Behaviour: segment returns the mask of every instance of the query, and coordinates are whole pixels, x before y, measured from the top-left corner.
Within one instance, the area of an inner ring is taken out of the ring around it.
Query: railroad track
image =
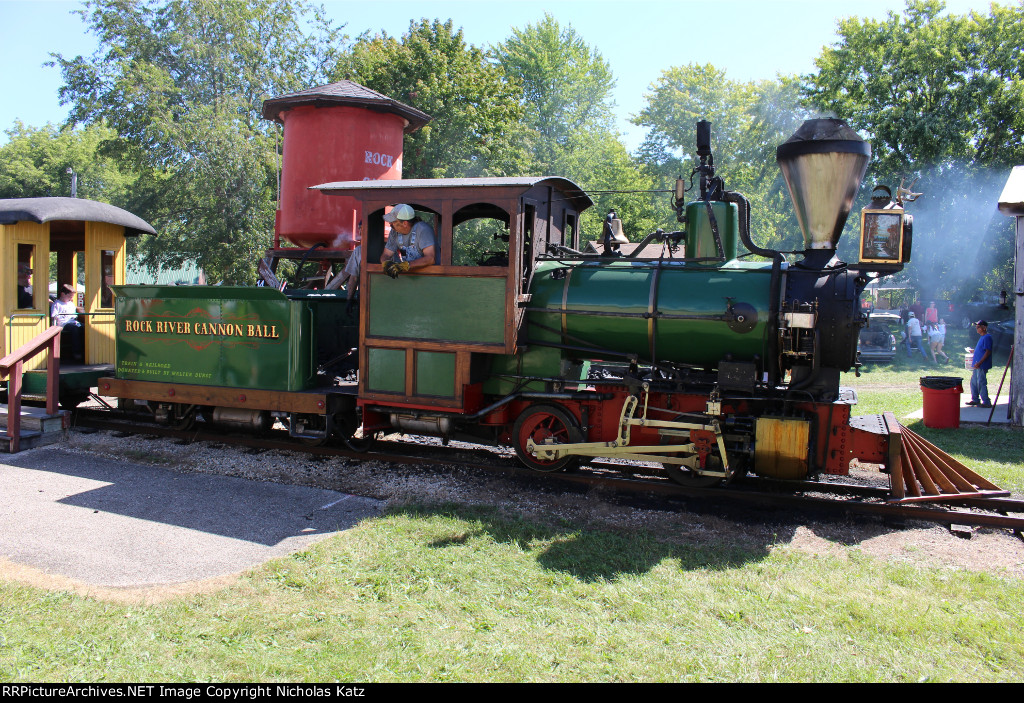
[[[315,446],[299,442],[281,432],[264,437],[226,433],[202,428],[185,430],[144,422],[108,411],[80,409],[74,413],[73,426],[175,438],[190,442],[212,442],[255,449],[291,451],[361,460],[405,464],[457,466],[496,473],[529,481],[543,480],[586,489],[596,488],[619,494],[642,497],[656,496],[678,505],[678,500],[697,499],[837,514],[872,515],[891,521],[926,521],[956,527],[982,527],[1007,529],[1024,538],[1024,500],[998,497],[951,497],[941,503],[917,504],[898,504],[891,502],[888,488],[837,481],[803,481],[798,484],[775,480],[750,477],[724,488],[687,487],[672,482],[656,468],[595,461],[575,472],[540,475],[520,465],[514,456],[503,457],[485,448],[448,447],[437,444],[414,444],[378,441],[371,450],[363,453],[332,445]]]

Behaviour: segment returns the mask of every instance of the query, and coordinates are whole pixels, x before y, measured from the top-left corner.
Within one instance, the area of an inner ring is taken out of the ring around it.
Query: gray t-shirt
[[[423,257],[423,250],[431,246],[435,246],[435,264],[437,260],[437,254],[434,230],[427,222],[415,222],[408,236],[402,236],[392,229],[385,249],[394,253],[390,260],[397,262],[402,261],[412,262]],[[398,256],[399,251],[405,252],[402,257]]]
[[[346,275],[353,275],[358,276],[360,268],[361,245],[357,245],[353,250],[343,270]]]

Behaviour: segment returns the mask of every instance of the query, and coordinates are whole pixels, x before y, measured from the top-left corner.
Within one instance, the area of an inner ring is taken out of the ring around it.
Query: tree
[[[647,127],[649,131],[638,153],[653,174],[660,188],[672,188],[676,177],[686,177],[694,168],[696,122],[706,120],[712,123],[712,146],[717,174],[723,177],[728,189],[741,192],[751,201],[752,237],[764,247],[799,248],[798,229],[780,172],[776,165],[775,149],[793,133],[808,115],[799,105],[799,87],[794,79],[782,77],[775,81],[739,82],[729,80],[724,72],[711,65],[690,64],[665,70],[647,95],[647,105],[633,120],[634,124]]]
[[[874,169],[889,173],[904,172],[951,157],[964,157],[969,149],[969,129],[962,116],[975,111],[970,91],[959,90],[969,78],[958,69],[962,65],[967,71],[972,63],[965,18],[938,16],[944,5],[936,0],[909,3],[904,18],[891,13],[882,21],[852,17],[839,22],[840,41],[837,46],[825,49],[816,61],[818,72],[806,78],[805,91],[808,101],[819,108],[833,111],[857,129],[865,130],[874,147],[873,163]]]
[[[580,132],[568,141],[565,149],[553,168],[545,173],[565,176],[577,184],[593,198],[595,205],[582,214],[580,225],[581,239],[598,240],[602,233],[602,221],[608,211],[614,209],[623,223],[624,232],[631,241],[638,241],[660,225],[665,213],[669,213],[667,195],[658,202],[657,194],[653,193],[654,182],[613,132]]]
[[[559,175],[573,180],[594,197],[595,206],[584,214],[580,227],[586,236],[599,236],[602,220],[608,209],[616,209],[630,238],[635,240],[651,232],[658,223],[650,193],[652,181],[625,149],[614,130],[614,104],[610,94],[616,82],[609,65],[596,49],[591,49],[571,26],[564,28],[549,14],[541,21],[522,29],[514,29],[511,38],[493,48],[497,61],[512,82],[521,88],[519,99],[523,109],[526,143],[530,159],[527,170],[536,175]]]
[[[520,30],[514,29],[511,37],[495,47],[494,52],[498,62],[508,77],[522,87],[521,101],[524,108],[524,122],[531,134],[530,145],[534,163],[554,164],[582,133],[612,133],[614,120],[611,94],[615,81],[609,65],[596,49],[591,49],[571,26],[564,28],[550,15],[546,14],[543,21]]]
[[[196,260],[212,282],[252,281],[256,257],[269,243],[273,224],[274,142],[270,125],[259,118],[262,99],[325,81],[324,68],[334,64],[342,36],[310,6],[297,0],[185,1],[91,0],[80,13],[99,40],[99,49],[89,58],[53,55],[63,74],[62,102],[71,104],[69,124],[107,122],[118,134],[104,145],[104,152],[132,163],[141,175],[128,208],[151,222],[161,234],[143,242],[144,261],[152,267]]]
[[[122,206],[126,204],[133,184],[137,176],[118,161],[100,153],[100,145],[116,136],[111,128],[99,123],[76,129],[61,130],[52,124],[39,128],[26,127],[19,121],[6,132],[9,141],[0,148],[0,198],[71,196],[71,181],[70,168],[77,176],[78,196]]]
[[[990,15],[943,15],[944,3],[934,0],[910,0],[902,14],[890,13],[883,21],[849,18],[839,23],[839,41],[816,60],[817,73],[803,77],[803,91],[810,105],[832,112],[863,133],[873,146],[873,157],[866,182],[892,184],[918,177],[916,188],[925,195],[908,208],[916,217],[913,260],[903,274],[921,292],[967,298],[984,286],[1008,289],[1012,271],[1013,238],[1009,220],[990,217],[1011,164],[1024,160],[1024,116],[1019,109],[1024,92],[1024,7],[1008,8],[992,5]]]
[[[465,43],[461,29],[456,31],[451,22],[421,20],[410,23],[409,30],[398,39],[384,33],[360,36],[348,52],[340,56],[333,72],[333,80],[347,78],[425,112],[433,117],[432,122],[406,137],[403,164],[403,178],[463,177],[520,174],[524,161],[521,124],[522,112],[514,86],[507,82],[502,72],[481,49]]]

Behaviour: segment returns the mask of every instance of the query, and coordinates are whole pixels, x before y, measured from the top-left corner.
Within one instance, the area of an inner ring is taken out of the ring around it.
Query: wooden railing
[[[62,328],[58,326],[52,326],[13,352],[0,359],[0,379],[8,376],[8,412],[7,435],[10,439],[10,451],[14,453],[20,450],[21,409],[23,370],[24,362],[46,349],[47,357],[46,411],[50,415],[56,415],[58,406],[60,351],[60,335]]]

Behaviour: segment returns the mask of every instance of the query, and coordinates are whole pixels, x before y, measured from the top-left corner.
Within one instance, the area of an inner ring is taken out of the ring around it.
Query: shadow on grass
[[[395,513],[417,518],[440,517],[465,521],[473,526],[468,530],[431,542],[428,546],[434,549],[460,549],[478,537],[486,537],[498,543],[514,545],[525,553],[532,554],[541,567],[552,572],[566,573],[583,582],[610,581],[646,573],[667,560],[676,561],[682,570],[728,570],[765,559],[772,544],[788,541],[798,525],[782,526],[763,540],[745,538],[743,546],[737,545],[724,533],[720,542],[713,539],[698,543],[670,543],[659,540],[654,534],[638,530],[616,531],[574,526],[557,527],[501,515],[497,508],[479,507],[413,505],[397,509]]]

